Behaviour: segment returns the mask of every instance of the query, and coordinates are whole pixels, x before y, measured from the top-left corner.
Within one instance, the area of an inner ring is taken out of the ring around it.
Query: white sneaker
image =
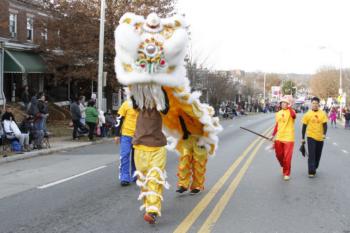
[[[285,176],[282,178],[286,181],[290,180],[290,176]]]

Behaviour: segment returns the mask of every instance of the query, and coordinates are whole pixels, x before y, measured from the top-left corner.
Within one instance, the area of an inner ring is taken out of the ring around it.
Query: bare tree
[[[43,40],[39,49],[48,63],[50,72],[55,75],[56,79],[66,82],[69,80],[97,80],[97,71],[99,40],[100,0],[91,0],[87,1],[79,0],[74,1],[68,0],[57,0],[55,1],[45,1],[44,7],[50,16],[47,19],[37,22],[38,27],[48,31],[49,37],[47,41]],[[145,1],[111,0],[107,0],[105,32],[104,70],[108,72],[107,81],[108,91],[111,92],[118,85],[114,68],[114,58],[116,52],[114,48],[114,31],[118,24],[120,17],[125,13],[129,11],[145,16],[152,12],[155,12],[162,16],[166,16],[171,15],[174,11],[174,0],[151,0]]]
[[[319,97],[324,98],[333,97],[337,97],[338,95],[339,83],[339,70],[336,69],[332,67],[323,67],[317,71],[312,77],[310,81],[310,85],[312,94]]]
[[[233,82],[227,74],[229,72],[211,72],[208,79],[208,87],[209,103],[216,108],[218,108],[220,104],[224,101],[233,101],[235,96],[237,92],[237,84]]]

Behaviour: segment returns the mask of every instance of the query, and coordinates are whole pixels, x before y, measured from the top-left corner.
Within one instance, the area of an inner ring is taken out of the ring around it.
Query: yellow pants
[[[180,153],[177,176],[178,176],[178,185],[188,189],[190,187],[191,190],[196,189],[202,190],[204,187],[207,160],[208,154],[205,148],[198,146],[197,141],[198,143],[198,137],[194,136],[190,136],[188,139],[179,141],[177,148]],[[190,182],[192,177],[192,183]]]
[[[163,147],[154,151],[147,151],[135,149],[134,159],[137,171],[134,173],[138,176],[137,185],[141,187],[141,192],[138,200],[143,200],[143,204],[140,209],[142,210],[145,209],[147,213],[155,213],[159,216],[161,216],[161,206],[163,187],[168,188],[169,186],[165,179],[166,179],[165,167],[166,163],[166,151],[165,147]]]

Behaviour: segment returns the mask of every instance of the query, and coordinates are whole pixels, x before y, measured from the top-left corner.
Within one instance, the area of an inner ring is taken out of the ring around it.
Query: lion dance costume
[[[208,155],[214,155],[218,141],[217,133],[221,131],[221,127],[212,107],[199,101],[200,94],[196,92],[191,93],[184,63],[188,39],[187,25],[182,17],[178,16],[162,19],[153,13],[145,18],[131,13],[127,13],[122,16],[115,32],[116,46],[116,54],[115,67],[119,82],[126,86],[128,100],[138,112],[135,134],[132,141],[135,152],[135,164],[137,170],[134,174],[138,176],[137,184],[142,189],[138,200],[144,200],[140,210],[145,209],[144,219],[151,224],[155,223],[157,217],[161,215],[162,190],[169,187],[165,174],[167,137],[172,140],[174,147],[180,154],[179,173],[179,186],[186,188],[190,185],[191,173],[193,176],[191,188],[201,190],[203,187],[206,163]]]

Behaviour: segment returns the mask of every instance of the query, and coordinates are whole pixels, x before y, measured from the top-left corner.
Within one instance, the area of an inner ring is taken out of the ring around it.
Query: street
[[[135,184],[127,187],[121,187],[118,181],[118,156],[119,148],[111,142],[29,159],[0,164],[0,233],[37,233],[46,232],[85,233],[89,232],[106,233],[188,232],[249,233],[273,232],[280,233],[350,233],[350,175],[348,171],[350,166],[350,132],[338,124],[338,128],[329,128],[318,173],[314,180],[307,177],[307,158],[302,157],[299,149],[301,138],[301,118],[302,114],[298,114],[296,122],[296,138],[292,163],[291,179],[287,182],[282,179],[280,168],[273,151],[269,150],[271,143],[263,140],[252,134],[238,128],[242,126],[270,136],[274,123],[274,113],[246,116],[220,122],[225,130],[219,134],[220,142],[216,156],[209,159],[208,164],[205,190],[196,196],[175,193],[177,178],[177,154],[168,151],[167,167],[168,181],[171,186],[169,190],[164,190],[163,210],[158,224],[150,225],[144,222],[138,201],[139,189]]]

